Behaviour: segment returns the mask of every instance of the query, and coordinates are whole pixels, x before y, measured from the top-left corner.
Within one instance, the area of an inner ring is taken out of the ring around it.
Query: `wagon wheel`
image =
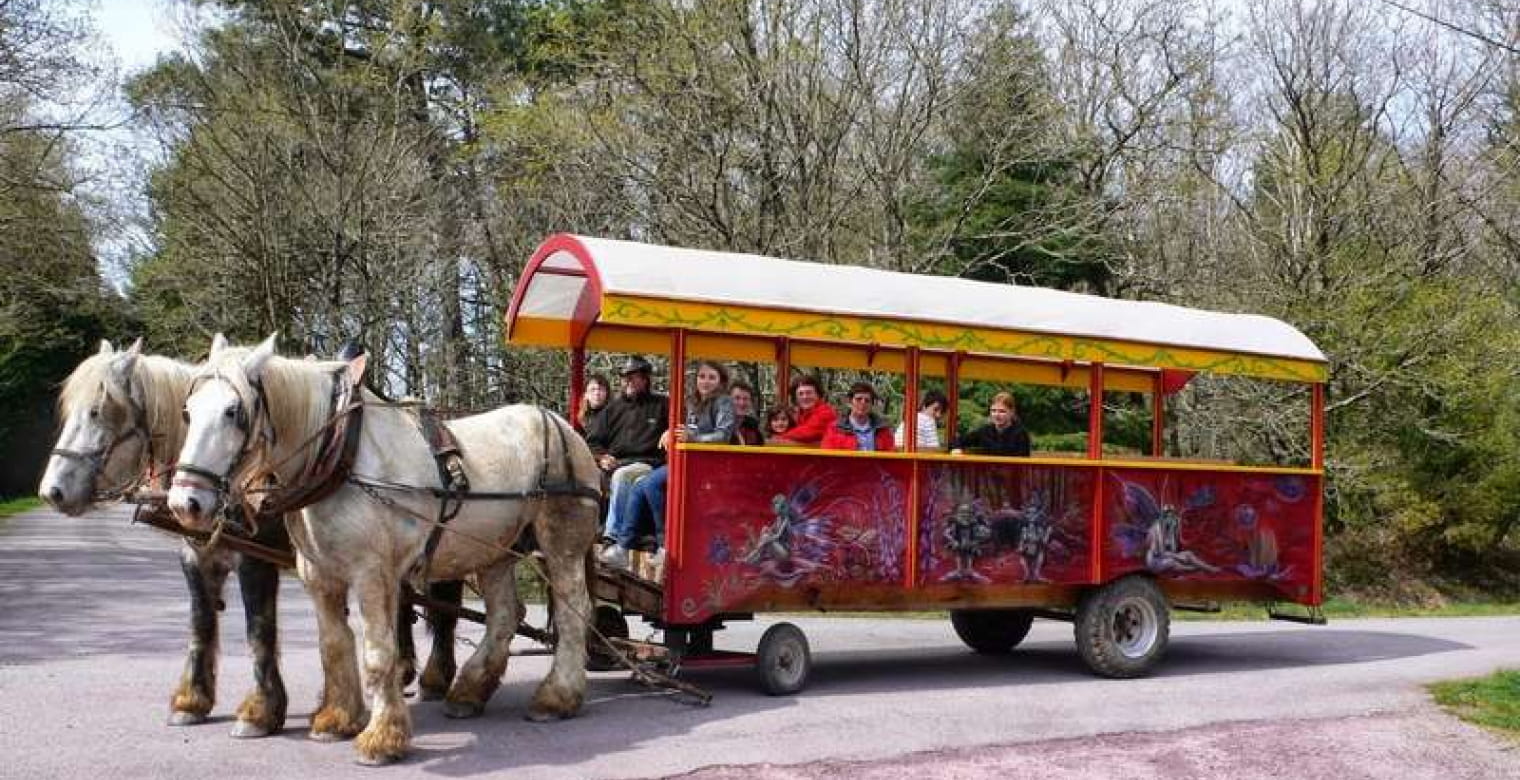
[[[788,695],[800,691],[806,684],[811,664],[810,652],[807,640],[801,629],[790,623],[783,622],[774,625],[767,629],[759,641],[756,656],[756,663],[762,686],[766,693],[773,696]]]
[[[980,654],[996,655],[1008,653],[1024,639],[1030,630],[1035,615],[1028,609],[979,609],[975,610],[952,610],[950,614],[951,623],[957,635],[969,648]]]
[[[1102,677],[1131,678],[1146,675],[1160,662],[1168,644],[1170,619],[1168,602],[1158,586],[1152,579],[1141,576],[1130,576],[1110,583],[1085,597],[1078,606],[1075,623],[1076,642],[1080,654],[1091,670]]]
[[[596,607],[593,614],[593,631],[588,631],[586,668],[590,671],[610,671],[622,668],[619,657],[603,638],[627,639],[630,635],[627,621],[619,608],[608,604],[603,604]]]

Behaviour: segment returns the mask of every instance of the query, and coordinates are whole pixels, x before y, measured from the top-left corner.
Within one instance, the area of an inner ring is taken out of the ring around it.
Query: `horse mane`
[[[312,453],[299,454],[282,466],[284,455],[277,455],[273,450],[281,446],[296,447],[307,441],[329,421],[330,378],[335,371],[345,367],[344,362],[297,360],[274,355],[265,362],[260,376],[265,406],[270,424],[280,434],[275,448],[260,447],[254,455],[247,473],[257,479],[276,466],[301,472],[305,468]],[[200,376],[220,376],[233,383],[241,397],[248,399],[256,398],[257,392],[249,382],[242,364],[253,349],[244,347],[225,349],[201,369]]]
[[[160,453],[171,456],[178,451],[184,432],[181,410],[195,369],[192,365],[159,355],[140,355],[134,363],[132,381],[138,387],[145,406],[145,423],[150,434],[165,441],[167,446],[158,448]],[[78,407],[98,403],[102,389],[110,377],[112,363],[124,353],[116,352],[108,354],[94,354],[86,359],[65,379],[58,400],[59,420],[66,419]]]

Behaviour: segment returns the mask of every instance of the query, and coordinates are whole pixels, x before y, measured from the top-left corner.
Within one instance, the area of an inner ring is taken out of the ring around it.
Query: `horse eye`
[[[182,408],[181,413],[182,419],[184,423],[189,424],[190,422],[190,416],[187,408]]]
[[[89,413],[90,419],[98,419],[100,415],[99,409],[91,409]]]
[[[236,406],[228,406],[224,411],[224,417],[229,420],[236,419]]]

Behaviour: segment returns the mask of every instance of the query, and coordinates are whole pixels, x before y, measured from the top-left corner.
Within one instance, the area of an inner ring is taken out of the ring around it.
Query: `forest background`
[[[1520,593],[1520,100],[1520,6],[1498,0],[1240,0],[647,0],[514,0],[182,3],[202,20],[185,51],[123,76],[96,64],[91,18],[45,0],[0,0],[0,396],[0,445],[8,460],[0,495],[30,492],[48,445],[56,384],[99,340],[144,336],[151,351],[197,359],[217,330],[245,343],[277,331],[286,351],[331,354],[349,337],[369,345],[378,389],[454,408],[483,408],[514,399],[564,406],[564,357],[505,348],[500,323],[510,290],[535,244],[558,231],[1049,287],[1280,317],[1307,333],[1329,356],[1327,551],[1332,590],[1417,601]],[[1225,394],[1200,383],[1186,398],[1209,413],[1177,416],[1174,447],[1293,458],[1303,453],[1301,392],[1270,387]],[[141,158],[88,161],[82,137],[125,126],[153,147]],[[1020,397],[1052,425],[1084,399]],[[112,177],[141,182],[126,206],[100,194]]]

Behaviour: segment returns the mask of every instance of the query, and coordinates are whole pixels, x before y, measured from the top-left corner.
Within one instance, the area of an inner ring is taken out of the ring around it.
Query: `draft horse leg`
[[[245,611],[247,639],[254,665],[255,686],[247,695],[238,709],[232,736],[239,738],[255,738],[277,733],[283,729],[288,705],[288,698],[279,667],[277,608],[280,574],[276,565],[243,554],[238,565],[238,575]],[[283,522],[265,524],[255,540],[272,549],[290,550],[289,538]]]
[[[455,614],[441,610],[428,610],[426,619],[432,638],[430,653],[419,683],[420,697],[424,702],[444,699],[454,679],[457,670],[455,654],[456,630],[459,619]],[[457,607],[463,602],[464,581],[455,580],[429,583],[428,590],[430,599]]]
[[[358,736],[355,746],[362,762],[370,764],[390,763],[405,756],[411,738],[411,722],[409,710],[402,696],[398,649],[396,642],[396,621],[401,585],[392,572],[366,572],[355,585],[358,604],[365,628],[364,676],[366,685],[371,693],[371,715],[367,726]]]
[[[310,738],[320,741],[334,741],[353,737],[363,729],[364,707],[353,633],[347,622],[346,605],[348,586],[342,581],[326,576],[303,558],[298,558],[298,570],[312,599],[318,623],[320,654],[324,678],[324,685],[318,709],[311,718]]]
[[[204,555],[186,541],[181,546],[181,566],[190,595],[191,621],[191,635],[185,667],[171,701],[170,725],[179,726],[198,724],[205,721],[215,702],[216,672],[218,648],[218,612],[223,605],[221,593],[230,568],[228,555],[215,553]]]
[[[482,598],[485,604],[486,620],[485,634],[475,651],[460,670],[446,697],[444,715],[454,718],[469,718],[479,716],[483,711],[486,703],[499,685],[508,663],[510,642],[520,622],[523,609],[516,592],[515,571],[515,558],[507,557],[479,574]]]
[[[585,666],[587,653],[585,640],[592,607],[586,576],[586,559],[596,532],[595,509],[583,499],[559,498],[538,509],[534,530],[543,557],[547,585],[555,607],[552,616],[556,638],[554,658],[549,673],[539,685],[529,706],[527,719],[539,722],[575,716],[583,703],[587,682]]]

